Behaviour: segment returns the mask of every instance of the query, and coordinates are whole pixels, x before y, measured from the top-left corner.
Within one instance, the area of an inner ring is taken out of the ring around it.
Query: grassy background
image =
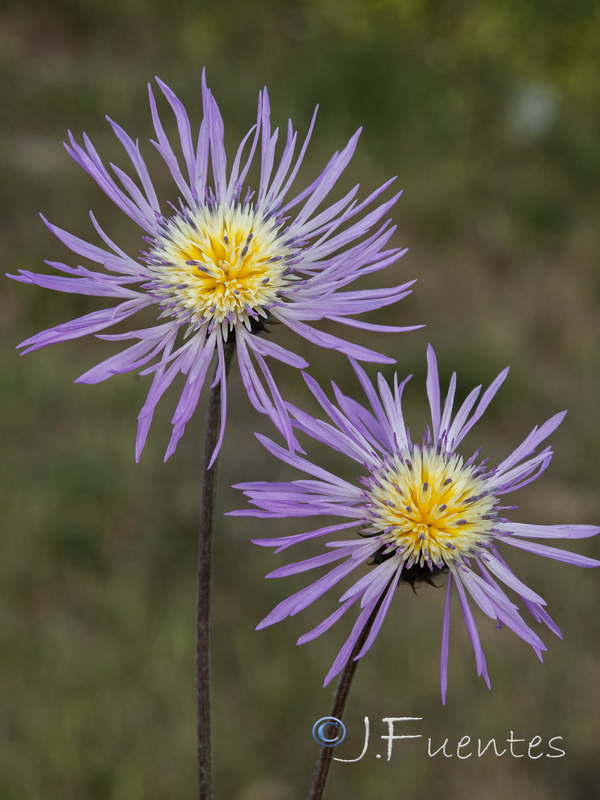
[[[397,241],[411,250],[379,283],[419,278],[414,295],[378,318],[429,323],[425,331],[393,337],[370,335],[367,343],[397,357],[399,373],[416,373],[407,401],[414,429],[424,417],[425,343],[436,345],[444,381],[456,367],[462,393],[512,363],[510,380],[467,445],[501,456],[533,426],[564,407],[571,411],[554,438],[556,458],[542,481],[521,493],[519,519],[543,522],[592,522],[598,519],[599,276],[600,126],[597,73],[600,54],[600,5],[590,0],[433,3],[422,0],[272,0],[212,2],[119,0],[64,0],[50,4],[30,0],[5,4],[0,15],[0,252],[5,271],[40,269],[44,259],[74,261],[43,227],[37,213],[91,240],[90,207],[114,237],[135,253],[139,235],[61,149],[66,130],[87,131],[106,160],[121,156],[103,114],[108,114],[141,140],[151,132],[144,84],[157,73],[179,92],[197,123],[200,118],[198,83],[203,65],[223,111],[231,146],[252,123],[258,89],[269,84],[275,121],[305,127],[317,101],[322,110],[303,176],[306,182],[361,124],[365,130],[345,186],[360,180],[364,194],[395,173],[406,192],[396,209]],[[93,388],[70,381],[113,350],[104,343],[88,339],[17,359],[13,346],[38,330],[98,307],[100,302],[4,282],[0,299],[3,346],[0,352],[3,534],[0,561],[0,796],[5,800],[157,800],[195,796],[193,648],[196,537],[203,407],[168,465],[161,463],[176,395],[163,401],[141,463],[133,463],[135,418],[148,388],[147,380],[128,374]],[[594,573],[516,553],[509,558],[519,575],[545,597],[566,638],[564,644],[544,633],[550,648],[543,667],[519,639],[480,620],[494,691],[477,679],[468,639],[457,614],[453,625],[448,706],[439,703],[438,669],[442,592],[400,592],[378,641],[358,670],[347,715],[349,734],[338,755],[352,759],[361,748],[363,716],[370,716],[374,746],[361,762],[333,766],[329,798],[391,798],[438,794],[451,798],[589,798],[595,796],[598,767],[600,664],[597,633],[598,583]],[[311,724],[328,711],[330,692],[319,687],[344,635],[343,624],[318,641],[297,650],[293,641],[326,613],[327,601],[280,626],[255,634],[254,625],[302,580],[264,581],[262,576],[281,561],[248,543],[251,536],[305,530],[301,522],[261,523],[220,518],[216,543],[214,619],[214,690],[216,796],[241,800],[293,800],[303,797],[317,749],[310,736]],[[425,740],[399,743],[391,763],[375,759],[384,716],[423,716],[418,732],[435,741],[514,736],[522,738],[563,736],[566,758],[428,758]],[[242,505],[230,484],[253,477],[273,478],[281,468],[266,458],[251,432],[269,429],[250,408],[234,370],[229,425],[222,457],[220,511]],[[278,331],[278,340],[307,354],[314,375],[355,390],[348,364]],[[273,367],[287,397],[308,405],[305,391],[291,369]],[[156,173],[161,198],[176,200],[167,175]],[[581,542],[578,551],[598,555],[598,544]]]

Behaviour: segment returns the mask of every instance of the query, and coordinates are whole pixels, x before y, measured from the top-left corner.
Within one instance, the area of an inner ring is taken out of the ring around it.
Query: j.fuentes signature
[[[429,757],[442,756],[448,758],[456,757],[463,760],[473,757],[481,757],[487,754],[500,757],[506,754],[514,758],[528,758],[532,760],[543,758],[562,758],[567,752],[558,745],[562,742],[563,736],[555,736],[546,740],[537,734],[530,739],[516,737],[513,731],[504,739],[480,739],[465,735],[455,742],[446,737],[441,743],[419,733],[399,733],[396,724],[421,722],[423,717],[387,717],[382,719],[383,726],[387,726],[387,731],[378,738],[387,743],[385,748],[387,761],[391,760],[395,742],[403,740],[427,738],[427,753]],[[334,717],[325,717],[315,722],[312,731],[313,739],[320,745],[326,747],[337,747],[346,737],[346,727],[342,721]],[[348,763],[360,761],[368,753],[370,738],[370,717],[364,716],[364,737],[362,750],[356,758],[343,758],[333,757],[335,761]],[[377,752],[374,757],[382,759],[382,753]],[[415,726],[409,726],[408,731],[415,731]]]

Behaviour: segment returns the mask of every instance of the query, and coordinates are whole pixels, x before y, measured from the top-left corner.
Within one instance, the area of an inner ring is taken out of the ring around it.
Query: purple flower
[[[471,600],[499,627],[507,626],[532,647],[541,660],[545,645],[519,613],[524,610],[559,636],[561,632],[545,610],[546,601],[515,576],[502,555],[512,547],[581,567],[600,566],[599,561],[529,540],[588,537],[600,532],[598,527],[583,525],[538,525],[512,522],[502,516],[501,497],[535,480],[547,468],[552,456],[551,447],[538,448],[561,422],[566,412],[559,413],[528,435],[502,462],[490,470],[477,452],[467,459],[456,452],[458,445],[483,414],[509,371],[503,370],[478,400],[482,386],[475,388],[453,415],[456,377],[453,373],[446,398],[442,404],[435,353],[429,346],[427,388],[432,424],[419,444],[413,443],[403,417],[400,398],[408,379],[390,389],[379,374],[378,394],[358,364],[353,364],[371,407],[366,408],[333,386],[337,405],[329,401],[315,381],[305,375],[309,387],[332,422],[317,419],[290,405],[295,428],[357,462],[360,474],[354,484],[259,435],[268,452],[308,474],[308,479],[276,483],[259,482],[239,484],[257,510],[236,511],[232,514],[266,518],[329,515],[343,520],[306,533],[255,542],[282,550],[293,544],[349,528],[356,528],[357,538],[327,543],[328,552],[275,570],[267,577],[281,577],[335,564],[321,578],[281,602],[257,627],[263,628],[299,612],[351,574],[355,582],[341,595],[339,608],[313,630],[299,638],[298,644],[310,641],[325,632],[353,606],[358,605],[360,614],[326,677],[325,685],[342,670],[367,623],[372,625],[358,659],[370,648],[401,584],[433,583],[438,576],[447,574],[442,630],[441,687],[443,703],[446,696],[451,596],[456,592],[479,672],[490,686],[485,659],[473,613]],[[506,593],[507,587],[517,596],[518,606]]]
[[[70,133],[67,151],[118,207],[142,228],[145,245],[139,256],[131,257],[108,237],[91,213],[92,222],[105,247],[91,244],[47,222],[49,229],[76,254],[102,266],[102,272],[51,261],[48,265],[69,277],[20,270],[14,279],[60,291],[114,298],[116,304],[37,334],[23,342],[24,352],[90,334],[116,341],[135,342],[80,376],[78,382],[93,383],[145,366],[141,373],[154,375],[148,396],[140,413],[135,456],[140,457],[157,402],[179,373],[185,374],[185,385],[173,417],[173,430],[165,458],[173,452],[197,404],[214,353],[217,359],[215,385],[220,384],[223,402],[220,437],[214,456],[220,448],[225,425],[226,397],[225,342],[235,340],[243,384],[254,407],[270,416],[292,446],[294,439],[289,417],[265,359],[268,355],[300,369],[308,365],[304,359],[263,336],[278,321],[310,341],[360,360],[390,363],[394,360],[313,328],[309,323],[327,318],[366,330],[401,331],[413,328],[376,325],[349,317],[394,303],[407,295],[412,282],[386,289],[342,291],[356,279],[392,265],[405,251],[386,247],[395,228],[383,219],[400,195],[374,206],[390,180],[360,202],[355,199],[359,186],[328,206],[326,201],[355,151],[359,130],[308,187],[290,196],[313,130],[315,115],[297,154],[297,134],[289,121],[283,153],[276,159],[277,130],[271,130],[269,101],[266,89],[259,94],[257,122],[244,137],[228,170],[222,116],[202,75],[203,118],[196,143],[184,105],[162,81],[156,80],[175,116],[179,137],[179,157],[165,134],[151,87],[150,103],[156,139],[152,142],[170,170],[176,188],[169,204],[160,204],[138,145],[121,127],[109,120],[134,169],[136,180],[114,164],[106,168],[87,135],[80,146]],[[147,308],[153,309],[156,321],[149,327],[108,335],[98,333]],[[257,158],[260,176],[254,192],[245,184],[250,169]]]

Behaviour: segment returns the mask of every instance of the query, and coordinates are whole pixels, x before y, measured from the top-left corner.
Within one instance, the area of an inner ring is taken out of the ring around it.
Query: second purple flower
[[[456,448],[484,413],[509,371],[504,369],[480,398],[481,386],[474,389],[454,413],[456,377],[454,373],[444,402],[441,398],[436,358],[431,346],[428,351],[427,391],[432,421],[420,442],[412,442],[400,404],[406,380],[390,389],[380,374],[377,392],[358,365],[354,366],[371,407],[363,406],[334,387],[337,405],[331,402],[313,380],[306,376],[310,388],[331,422],[319,419],[291,406],[295,429],[352,459],[359,467],[356,482],[350,482],[295,453],[290,453],[262,435],[260,439],[273,455],[310,476],[306,479],[275,483],[258,482],[238,484],[256,508],[231,514],[264,518],[323,516],[337,518],[335,522],[303,534],[254,541],[281,550],[300,542],[347,529],[356,529],[352,539],[328,542],[326,553],[276,569],[267,577],[283,577],[327,566],[325,574],[281,602],[259,625],[260,629],[300,612],[351,575],[354,581],[339,597],[340,606],[317,627],[298,639],[298,645],[319,637],[353,607],[359,609],[356,622],[327,675],[325,684],[344,668],[361,636],[367,636],[357,658],[364,656],[373,643],[399,587],[448,579],[442,625],[441,684],[442,700],[446,699],[451,598],[457,594],[463,620],[474,650],[478,674],[490,683],[471,601],[499,627],[506,626],[532,647],[539,659],[546,646],[521,615],[522,610],[560,636],[558,628],[545,609],[546,601],[517,577],[505,561],[506,550],[513,548],[581,567],[600,567],[600,561],[530,540],[573,539],[596,535],[600,528],[588,525],[541,525],[513,522],[503,516],[502,498],[536,479],[551,462],[552,448],[540,446],[561,422],[566,412],[559,413],[533,431],[499,464],[491,469],[477,452],[465,459]],[[517,603],[507,594],[507,589],[516,595]]]

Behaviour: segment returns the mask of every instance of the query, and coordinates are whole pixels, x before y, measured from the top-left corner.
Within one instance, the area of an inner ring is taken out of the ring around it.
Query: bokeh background
[[[462,395],[511,364],[511,376],[465,447],[501,456],[533,427],[564,407],[571,413],[554,437],[555,459],[542,480],[522,491],[516,516],[523,521],[584,523],[598,521],[600,354],[598,346],[600,170],[600,4],[592,0],[491,2],[403,0],[227,0],[219,2],[116,0],[7,1],[0,13],[0,251],[3,270],[43,269],[43,259],[76,261],[43,227],[38,212],[83,237],[94,237],[87,213],[92,208],[108,231],[134,253],[140,246],[138,233],[61,149],[67,129],[88,133],[104,158],[125,163],[104,116],[108,114],[139,139],[154,166],[145,84],[157,73],[177,91],[199,123],[199,77],[204,65],[225,118],[228,143],[234,147],[253,121],[258,90],[269,85],[275,122],[306,128],[315,103],[322,107],[301,182],[307,183],[360,124],[365,126],[357,154],[338,192],[360,180],[363,196],[393,174],[405,192],[393,215],[398,227],[395,241],[411,251],[377,281],[382,285],[419,278],[412,298],[379,314],[378,321],[427,322],[428,329],[407,335],[353,337],[396,357],[400,374],[415,373],[406,404],[415,430],[424,421],[425,344],[437,346],[443,381],[457,368]],[[194,643],[195,564],[203,405],[170,462],[162,462],[175,395],[163,400],[140,465],[133,458],[135,420],[149,381],[129,374],[92,388],[71,381],[114,350],[106,343],[88,339],[18,358],[13,346],[38,330],[100,307],[102,301],[54,293],[4,280],[1,295],[1,429],[0,796],[5,800],[157,800],[195,796]],[[441,707],[438,685],[442,590],[400,591],[381,635],[358,669],[347,712],[348,738],[338,755],[352,759],[361,749],[363,716],[371,719],[373,745],[361,763],[333,765],[327,797],[395,799],[422,795],[452,798],[590,798],[598,796],[600,666],[597,574],[512,551],[508,556],[517,573],[546,598],[566,641],[542,633],[550,648],[543,667],[524,643],[479,615],[494,688],[491,693],[477,677],[470,645],[458,615],[453,620],[449,702]],[[304,531],[303,521],[272,523],[219,516],[244,503],[230,483],[282,474],[251,435],[256,430],[270,431],[246,401],[234,367],[231,412],[222,459],[214,586],[214,730],[216,797],[240,800],[293,800],[304,797],[317,750],[309,730],[328,710],[331,692],[320,684],[347,631],[343,625],[301,649],[294,640],[325,615],[334,598],[277,627],[255,634],[254,627],[279,599],[304,583],[298,580],[264,581],[262,575],[286,560],[248,543],[251,536]],[[503,741],[511,733],[526,740],[562,736],[565,758],[428,758],[425,741],[457,743],[465,735]],[[357,391],[349,366],[339,354],[321,352],[278,330],[279,341],[306,354],[317,379],[335,378],[349,391]],[[417,716],[424,739],[398,743],[391,763],[376,759],[385,716]],[[306,391],[292,369],[273,366],[285,396],[310,407]],[[165,201],[177,199],[167,175],[157,170],[159,193]],[[323,453],[328,465],[350,474],[351,466]],[[578,551],[599,556],[598,543],[581,541]]]

